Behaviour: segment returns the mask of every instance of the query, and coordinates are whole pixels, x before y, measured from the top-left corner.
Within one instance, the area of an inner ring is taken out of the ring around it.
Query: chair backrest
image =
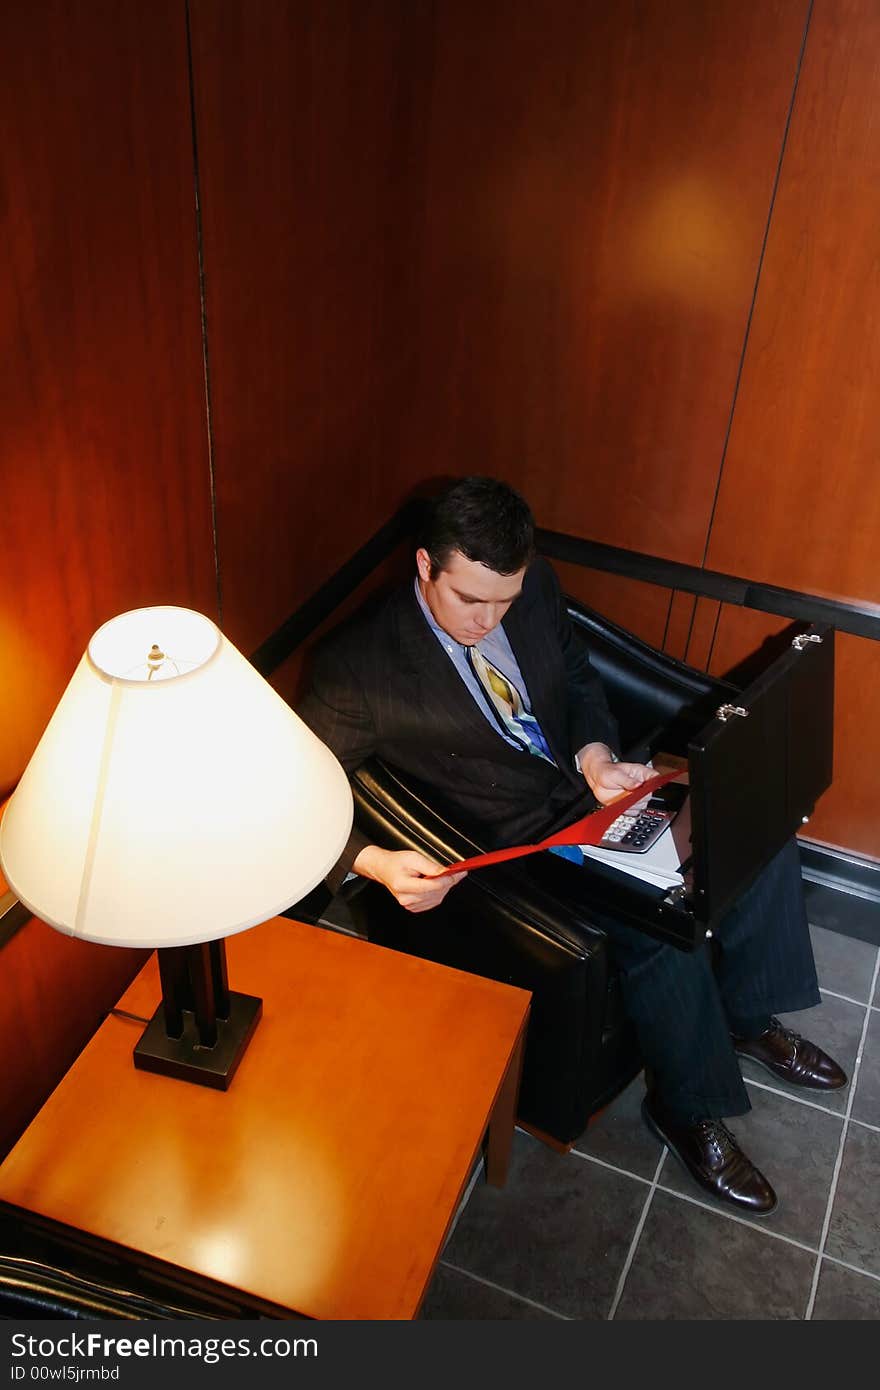
[[[735,689],[730,683],[702,672],[665,654],[576,600],[567,597],[566,604],[576,632],[587,646],[591,662],[601,679],[620,730],[622,748],[634,753],[647,748],[654,736],[662,730],[667,744],[666,751],[679,751],[668,744],[675,742],[677,726],[683,726],[681,740],[686,744],[687,732],[703,725]]]

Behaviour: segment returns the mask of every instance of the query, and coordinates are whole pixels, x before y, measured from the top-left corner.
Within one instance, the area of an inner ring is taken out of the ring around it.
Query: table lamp
[[[226,1090],[261,1014],[260,999],[228,991],[224,938],[273,917],[312,890],[340,856],[349,835],[354,807],[347,779],[339,762],[208,618],[190,610],[169,606],[134,610],[110,620],[95,632],[0,821],[0,868],[12,889],[31,912],[60,931],[93,942],[125,947],[158,947],[163,1000],[134,1050],[135,1066]]]

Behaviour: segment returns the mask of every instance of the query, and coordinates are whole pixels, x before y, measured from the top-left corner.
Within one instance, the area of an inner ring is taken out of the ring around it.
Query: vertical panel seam
[[[791,93],[770,200],[738,366],[709,519],[701,564],[702,569],[706,567],[720,490],[744,366],[763,267],[781,176],[811,21],[814,0],[809,0],[800,49],[796,66]],[[712,658],[717,628],[717,622],[706,664],[707,671]]]
[[[208,324],[198,148],[190,8],[189,0],[185,0],[185,14],[193,174],[200,308],[202,356],[211,515],[211,519],[218,627],[223,628],[223,599],[218,537],[218,514],[215,475],[215,457],[208,331]]]
[[[660,649],[665,652],[666,651],[673,605],[677,590],[673,588],[669,592],[669,598],[663,634]]]
[[[688,653],[690,648],[699,602],[700,604],[700,596],[695,594],[693,597],[693,604],[682,656],[682,660],[688,662]]]

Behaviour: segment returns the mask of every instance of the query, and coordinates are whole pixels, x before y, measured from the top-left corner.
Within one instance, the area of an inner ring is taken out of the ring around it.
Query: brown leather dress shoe
[[[733,1036],[734,1049],[739,1055],[748,1057],[762,1066],[773,1075],[794,1086],[822,1091],[838,1089],[847,1084],[847,1076],[837,1063],[819,1047],[795,1032],[784,1027],[777,1018],[772,1017],[770,1028],[756,1039],[744,1039]]]
[[[679,1160],[697,1183],[713,1196],[744,1213],[755,1215],[767,1215],[778,1205],[776,1195],[770,1184],[739,1147],[734,1137],[721,1120],[712,1118],[684,1124],[665,1115],[654,1098],[645,1096],[642,1106],[643,1118],[648,1126]]]

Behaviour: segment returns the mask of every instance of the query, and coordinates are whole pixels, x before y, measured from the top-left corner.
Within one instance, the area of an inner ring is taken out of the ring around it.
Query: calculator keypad
[[[673,818],[668,813],[661,811],[643,810],[635,813],[622,813],[609,827],[601,841],[602,847],[637,853],[646,851],[656,840]]]

